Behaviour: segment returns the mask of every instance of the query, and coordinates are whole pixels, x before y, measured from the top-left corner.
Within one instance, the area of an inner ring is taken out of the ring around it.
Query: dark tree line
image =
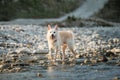
[[[52,17],[56,18],[61,16],[69,12],[70,12],[76,8],[86,0],[0,0],[0,21],[6,21],[18,18],[35,18],[33,19],[40,18],[54,18]],[[97,14],[96,12],[96,16],[110,21],[120,22],[120,0],[109,0],[108,2],[103,9],[101,9]]]
[[[12,19],[21,18],[44,18],[59,17],[62,15],[64,15],[64,14],[73,10],[80,5],[80,2],[84,1],[82,0],[0,0],[0,21],[7,21]]]
[[[116,22],[120,22],[120,0],[109,0],[107,4],[105,4],[104,8],[99,11],[96,16],[97,16],[106,20]]]
[[[15,12],[15,8],[13,7],[15,7],[14,2],[14,0],[0,0],[0,20],[8,20],[12,18],[12,17],[15,13],[13,12]]]

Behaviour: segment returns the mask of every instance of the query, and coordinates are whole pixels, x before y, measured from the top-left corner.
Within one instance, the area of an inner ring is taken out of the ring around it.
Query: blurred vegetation
[[[83,0],[0,0],[0,21],[7,21],[12,19],[21,18],[54,18],[52,17],[56,18],[61,16],[73,10],[78,7]]]
[[[102,18],[108,21],[119,22],[120,22],[120,0],[109,0],[107,4],[105,5],[103,9],[102,9],[98,12],[94,15],[101,18]]]

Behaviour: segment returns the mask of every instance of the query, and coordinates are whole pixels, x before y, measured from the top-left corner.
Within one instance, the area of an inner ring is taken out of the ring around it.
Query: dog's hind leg
[[[62,53],[63,51],[62,57],[63,62],[65,59],[65,51],[67,47],[67,46],[68,45],[64,44],[60,47],[62,47]]]
[[[75,58],[77,54],[74,50],[74,49],[73,45],[69,44],[68,43],[68,47],[72,53],[73,53],[74,57]]]

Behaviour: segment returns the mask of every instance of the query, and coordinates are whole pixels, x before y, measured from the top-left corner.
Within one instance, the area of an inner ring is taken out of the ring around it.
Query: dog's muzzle
[[[53,39],[56,37],[52,34],[51,37]]]

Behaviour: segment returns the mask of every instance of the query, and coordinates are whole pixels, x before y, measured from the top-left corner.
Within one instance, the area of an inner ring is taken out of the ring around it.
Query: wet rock
[[[111,52],[116,53],[120,53],[120,49],[118,49],[114,48],[110,50]]]
[[[16,48],[16,46],[17,48],[16,43],[11,43],[14,41],[10,40],[8,42],[7,40],[6,47],[9,48]]]
[[[97,63],[97,60],[92,58],[90,59],[91,63]]]
[[[116,63],[118,64],[115,65],[120,66],[120,60],[119,59]]]
[[[20,67],[15,67],[10,69],[7,71],[11,73],[14,72],[19,72],[23,69]]]
[[[43,75],[41,73],[37,73],[37,77],[42,77]]]
[[[84,54],[83,55],[84,58],[89,57],[89,53],[86,53]]]
[[[49,60],[53,60],[54,58],[53,54],[52,57],[50,54],[46,54],[46,56]]]
[[[27,55],[32,54],[31,52],[26,50],[25,50],[23,50],[18,53],[25,54],[29,54]]]
[[[11,67],[19,66],[24,67],[25,66],[29,66],[29,64],[25,63],[14,63],[10,65],[12,66]]]
[[[89,59],[85,59],[84,62],[86,64],[88,60]]]
[[[39,62],[40,64],[44,64],[45,62],[45,60],[40,60]]]
[[[110,57],[111,56],[115,56],[115,54],[113,52],[109,51],[110,52],[106,52],[105,55],[105,56]]]
[[[32,54],[32,50],[31,52],[30,49],[22,46],[23,47],[18,49],[14,52],[16,52],[20,54],[28,54],[28,55]]]
[[[119,80],[120,78],[118,77],[114,77],[113,80]]]
[[[100,57],[99,55],[98,62],[107,62],[108,60],[106,56],[102,55]]]
[[[0,67],[1,70],[10,68],[11,66],[11,64],[7,63],[9,64],[1,64]]]
[[[7,53],[6,57],[13,58],[11,57],[16,58],[18,57],[18,56],[17,52],[9,52],[11,53]]]
[[[47,57],[43,55],[37,55],[39,54],[32,56],[33,59],[38,60],[47,60],[48,58]]]
[[[43,49],[45,50],[35,50],[34,49],[33,54],[48,54],[48,49]]]
[[[4,42],[0,42],[0,47],[5,47],[6,45]]]
[[[14,62],[18,63],[25,62],[21,59],[18,59]]]
[[[76,64],[86,63],[85,60],[87,59],[76,59]]]
[[[116,60],[110,60],[106,62],[106,64],[111,65],[116,65],[117,64]]]
[[[33,60],[35,59],[26,61],[28,63],[37,63],[37,60]]]
[[[72,62],[76,59],[74,58],[69,58],[68,61],[70,62]]]
[[[78,58],[83,57],[79,54],[78,54],[75,56],[78,60]]]
[[[116,64],[118,65],[116,66],[120,66],[120,62]]]
[[[15,27],[12,29],[18,32],[24,32],[24,30],[20,27]]]
[[[119,41],[119,38],[113,38],[113,42],[115,43],[119,43],[120,39]]]
[[[13,53],[9,52],[11,53],[7,53],[6,57],[5,55],[6,60],[15,61],[17,60],[19,56],[16,52],[11,52]]]
[[[11,63],[13,61],[11,60],[7,59],[9,60],[4,60],[0,62],[5,64],[6,63]]]
[[[13,51],[12,51],[7,54],[17,54],[17,52]]]

